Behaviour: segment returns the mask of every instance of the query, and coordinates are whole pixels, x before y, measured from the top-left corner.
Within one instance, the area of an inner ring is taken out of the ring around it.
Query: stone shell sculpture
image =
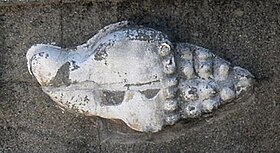
[[[249,71],[237,66],[233,66],[228,62],[221,58],[216,56],[207,49],[194,45],[186,43],[171,43],[166,35],[159,31],[149,28],[129,25],[127,21],[123,21],[107,26],[101,30],[85,44],[79,46],[75,49],[65,49],[51,45],[39,44],[32,46],[26,54],[28,67],[30,74],[34,75],[42,87],[43,91],[47,94],[56,102],[64,108],[82,113],[89,116],[98,116],[111,119],[121,119],[131,128],[138,131],[149,132],[157,132],[167,125],[172,125],[181,119],[194,118],[199,117],[203,114],[210,113],[222,105],[230,102],[240,97],[245,94],[249,94],[253,86],[253,76]]]

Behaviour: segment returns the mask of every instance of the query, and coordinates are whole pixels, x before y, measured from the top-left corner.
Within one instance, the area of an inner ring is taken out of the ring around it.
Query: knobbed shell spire
[[[44,92],[62,107],[90,116],[98,116],[111,119],[121,119],[130,127],[138,131],[149,132],[157,132],[167,125],[172,125],[181,119],[194,118],[206,113],[210,113],[215,109],[238,98],[242,95],[251,93],[253,86],[253,77],[249,71],[237,66],[233,66],[228,62],[216,56],[207,49],[194,45],[186,43],[171,43],[166,35],[159,31],[149,28],[128,25],[127,21],[123,21],[105,27],[86,43],[72,50],[50,45],[40,44],[35,45],[30,48],[27,53],[27,63],[29,72],[36,78],[41,85]]]

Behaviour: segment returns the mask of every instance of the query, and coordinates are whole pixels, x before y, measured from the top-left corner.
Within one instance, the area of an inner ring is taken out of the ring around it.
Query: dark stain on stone
[[[197,88],[193,87],[190,88],[192,89],[188,91],[188,94],[196,94],[197,92]]]
[[[144,94],[146,98],[150,99],[156,96],[160,89],[146,89],[148,90],[140,91],[140,93]]]
[[[37,54],[41,57],[43,57],[47,59],[49,56],[50,55],[44,52],[41,52]]]
[[[152,42],[159,41],[166,41],[164,40],[168,39],[167,35],[159,31],[157,31],[153,29],[149,28],[143,28],[142,26],[140,30],[139,26],[134,26],[136,27],[132,27],[129,29],[124,29],[124,31],[126,34],[129,40],[136,40]]]
[[[80,68],[81,67],[77,65],[76,62],[76,61],[71,60],[72,66],[71,72],[72,71],[73,71]]]
[[[41,57],[43,57],[44,53],[45,52],[40,52],[38,55]]]
[[[121,104],[124,98],[125,92],[126,91],[111,91],[105,90],[104,92],[103,90],[103,95],[101,97],[101,102],[102,100],[101,104],[107,106],[116,105]]]
[[[84,100],[84,102],[88,103],[90,100],[87,95],[86,97],[85,95]]]
[[[64,64],[59,68],[57,73],[55,77],[50,81],[50,85],[56,87],[60,87],[58,86],[64,85],[69,86],[71,82],[71,80],[69,78],[69,68],[70,64],[71,63],[67,62]]]
[[[108,55],[105,48],[102,47],[105,45],[100,45],[97,49],[97,51],[95,55],[94,54],[94,59],[98,61],[105,60]]]

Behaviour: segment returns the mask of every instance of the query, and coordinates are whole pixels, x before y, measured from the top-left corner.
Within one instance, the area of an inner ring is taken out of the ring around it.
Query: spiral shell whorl
[[[238,91],[243,91],[241,86],[249,88],[252,75],[244,69],[237,67],[232,67],[230,63],[216,56],[204,48],[189,44],[185,43],[179,43],[176,47],[178,54],[177,58],[179,66],[180,81],[179,82],[179,101],[181,116],[184,118],[190,118],[197,117],[205,113],[211,112],[222,104],[229,102],[236,98],[241,92]]]
[[[180,61],[181,65],[180,70],[183,77],[181,78],[179,87],[180,91],[180,104],[181,114],[183,118],[191,118],[200,116],[203,112],[210,112],[219,105],[220,97],[217,98],[217,92],[218,88],[217,85],[213,79],[213,63],[214,55],[206,49],[200,47],[194,46],[187,44],[177,44],[177,50],[180,55]]]
[[[174,51],[172,50],[172,46],[166,43],[162,43],[158,49],[159,51],[159,55],[161,56],[162,60],[163,67],[163,71],[165,75],[164,79],[162,81],[163,86],[163,90],[162,90],[165,100],[163,106],[164,112],[166,116],[165,119],[165,125],[172,125],[176,123],[180,118],[180,116],[178,112],[178,105],[177,98],[178,82],[176,70],[176,65],[174,57]]]

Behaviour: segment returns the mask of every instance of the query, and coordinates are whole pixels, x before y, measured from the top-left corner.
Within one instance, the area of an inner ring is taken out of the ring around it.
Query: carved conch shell
[[[50,45],[38,44],[31,47],[26,54],[29,72],[34,75],[41,85],[44,92],[60,105],[71,110],[75,110],[86,115],[93,116],[98,116],[111,119],[121,119],[130,127],[138,131],[151,132],[156,132],[162,129],[166,125],[172,125],[181,119],[198,117],[205,113],[210,113],[221,105],[238,98],[243,94],[249,94],[252,88],[253,76],[246,70],[237,66],[233,67],[230,63],[216,56],[204,48],[186,43],[171,43],[166,35],[159,31],[153,29],[136,26],[129,26],[125,20],[105,27],[85,44],[79,46],[75,49],[65,49]]]

